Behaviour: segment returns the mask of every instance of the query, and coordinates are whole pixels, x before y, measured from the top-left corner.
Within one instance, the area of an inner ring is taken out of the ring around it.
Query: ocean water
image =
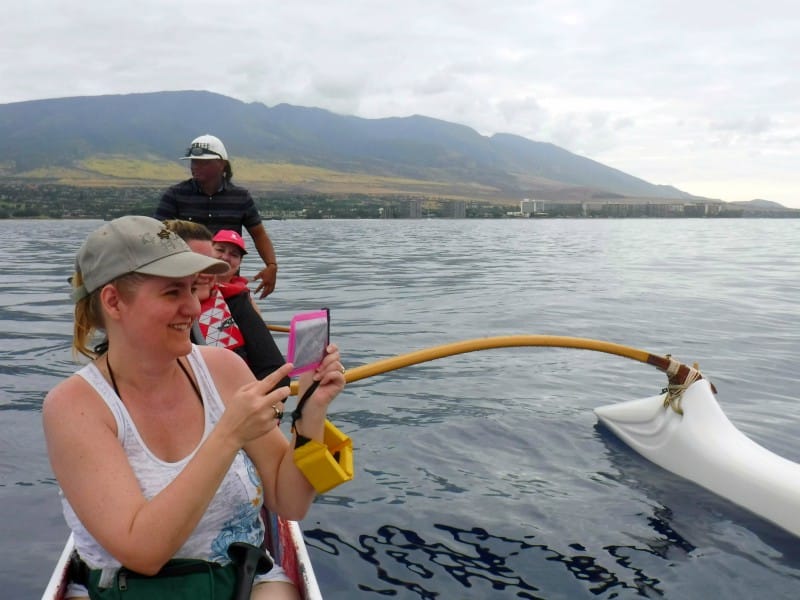
[[[350,384],[332,406],[330,418],[354,440],[356,478],[319,498],[301,525],[325,598],[708,598],[796,598],[800,577],[800,545],[798,538],[638,456],[596,423],[595,406],[659,394],[667,379],[655,368],[620,357],[575,349],[513,348],[474,352],[426,362]],[[566,335],[609,341],[694,363],[715,384],[723,411],[742,432],[774,452],[800,463],[797,360],[800,356],[800,314],[797,303],[800,274],[799,220],[557,220],[267,221],[281,263],[276,293],[259,303],[270,322],[286,325],[294,313],[326,306],[331,309],[332,333],[348,367],[461,340],[512,334]],[[5,335],[0,352],[0,597],[38,598],[67,536],[41,433],[40,408],[46,390],[78,368],[70,353],[71,313],[66,282],[78,244],[99,221],[0,221],[0,319]],[[242,271],[253,274],[258,260],[248,254]],[[275,337],[285,350],[285,335]]]

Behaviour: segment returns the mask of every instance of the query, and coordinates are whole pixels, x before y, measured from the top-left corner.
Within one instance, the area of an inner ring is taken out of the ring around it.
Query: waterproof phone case
[[[297,314],[291,320],[289,333],[287,361],[293,363],[295,369],[288,375],[291,377],[316,368],[323,360],[329,343],[330,327],[329,311],[326,307],[321,310]]]

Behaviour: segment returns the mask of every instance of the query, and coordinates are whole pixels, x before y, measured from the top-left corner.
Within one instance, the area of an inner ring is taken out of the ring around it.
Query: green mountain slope
[[[369,119],[340,115],[321,109],[281,104],[271,108],[259,103],[247,103],[203,90],[41,100],[0,105],[0,168],[4,177],[58,181],[79,185],[145,183],[161,186],[186,175],[177,160],[186,144],[197,135],[210,132],[222,138],[230,152],[237,180],[256,188],[330,192],[373,191],[515,201],[524,197],[582,199],[614,196],[667,199],[690,199],[691,195],[671,187],[655,185],[556,146],[502,133],[487,138],[465,126],[417,115],[403,118]]]

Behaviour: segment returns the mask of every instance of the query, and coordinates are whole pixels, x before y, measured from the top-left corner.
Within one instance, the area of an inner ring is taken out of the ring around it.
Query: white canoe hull
[[[299,590],[303,600],[322,600],[322,596],[315,576],[299,524],[294,521],[289,521],[273,516],[268,519],[268,548],[276,562],[280,563]],[[66,590],[67,582],[67,570],[70,559],[74,551],[74,541],[71,533],[51,576],[50,580],[42,596],[42,600],[61,600]]]
[[[721,409],[707,380],[703,379],[692,384],[684,393],[681,403],[683,415],[663,405],[664,395],[600,407],[594,410],[601,422],[637,452],[656,464],[707,489],[764,518],[795,535],[800,536],[800,464],[788,460],[764,448],[740,432],[728,419]]]

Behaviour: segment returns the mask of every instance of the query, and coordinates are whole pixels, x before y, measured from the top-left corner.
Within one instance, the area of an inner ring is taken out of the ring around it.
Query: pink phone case
[[[288,375],[291,377],[316,368],[323,360],[329,340],[329,313],[327,309],[297,314],[291,319],[288,346],[288,362],[294,363],[294,370]]]

